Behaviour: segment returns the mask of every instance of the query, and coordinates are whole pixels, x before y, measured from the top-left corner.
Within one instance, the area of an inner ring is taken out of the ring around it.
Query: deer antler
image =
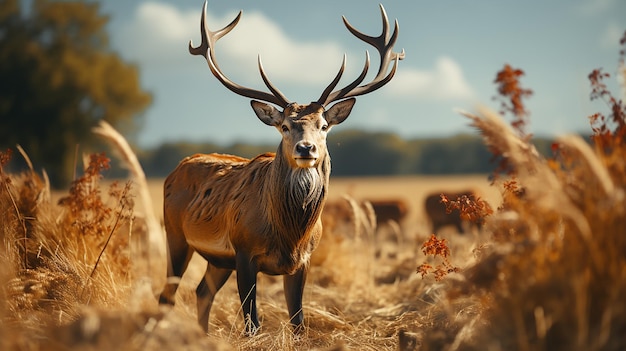
[[[377,37],[369,36],[359,31],[352,26],[343,15],[342,18],[348,30],[359,39],[373,46],[378,50],[381,60],[379,70],[377,74],[371,82],[363,85],[359,85],[364,79],[369,68],[369,54],[366,50],[366,58],[364,68],[362,72],[352,83],[341,89],[331,92],[337,85],[345,69],[346,57],[344,54],[342,65],[337,75],[327,88],[326,88],[317,102],[325,107],[332,102],[347,98],[366,94],[376,90],[388,83],[394,76],[398,65],[398,61],[404,59],[405,55],[404,49],[401,53],[393,53],[393,47],[398,37],[399,27],[398,22],[396,19],[394,30],[390,37],[389,30],[389,23],[386,13],[382,4],[380,6],[383,24],[382,34]],[[391,71],[387,74],[388,68],[392,61],[395,61]]]
[[[198,47],[194,47],[191,40],[189,43],[189,52],[193,55],[200,55],[204,56],[213,75],[228,89],[239,95],[272,103],[284,108],[290,104],[289,100],[272,84],[265,74],[259,55],[258,60],[258,65],[261,76],[266,86],[271,92],[271,94],[266,92],[244,87],[235,83],[225,76],[220,69],[215,59],[214,48],[216,42],[231,31],[238,23],[242,14],[241,10],[234,20],[222,29],[215,31],[210,31],[206,24],[206,15],[207,1],[205,1],[203,7],[201,19],[201,34],[202,42]]]

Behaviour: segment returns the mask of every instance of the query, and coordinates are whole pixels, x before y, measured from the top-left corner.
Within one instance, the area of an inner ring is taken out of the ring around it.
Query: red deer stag
[[[383,33],[377,37],[368,36],[354,29],[343,16],[344,24],[353,35],[376,48],[380,55],[381,61],[378,73],[368,84],[362,84],[369,67],[369,55],[367,51],[364,68],[359,76],[344,88],[334,90],[344,72],[346,61],[345,55],[338,73],[316,102],[304,105],[289,101],[267,78],[259,56],[258,65],[261,77],[271,93],[252,89],[238,85],[224,75],[215,59],[215,43],[237,25],[242,12],[227,26],[217,31],[210,31],[206,24],[206,5],[205,1],[201,18],[201,32],[202,42],[198,48],[189,43],[190,54],[204,56],[213,75],[228,89],[241,96],[264,101],[251,100],[252,108],[262,122],[277,129],[282,138],[276,152],[263,154],[252,159],[220,154],[199,154],[184,158],[164,182],[164,220],[169,251],[168,281],[159,299],[161,303],[173,304],[178,284],[175,277],[181,277],[187,267],[193,252],[197,252],[208,261],[206,272],[196,291],[197,297],[198,321],[207,332],[210,309],[215,295],[233,271],[237,271],[237,284],[248,335],[255,334],[260,326],[256,306],[256,281],[258,272],[274,275],[284,275],[284,291],[291,323],[297,332],[303,329],[302,297],[311,253],[319,243],[322,231],[320,215],[327,196],[330,171],[330,158],[327,150],[326,136],[331,127],[344,121],[351,111],[356,97],[379,89],[391,80],[404,53],[394,53],[393,48],[398,32],[397,20],[393,34],[389,33],[389,24],[384,8],[380,6],[383,22]],[[280,106],[282,112],[272,105]]]

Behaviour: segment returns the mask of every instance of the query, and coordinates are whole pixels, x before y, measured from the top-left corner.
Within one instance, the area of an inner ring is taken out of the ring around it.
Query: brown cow
[[[408,213],[408,206],[404,200],[398,199],[387,199],[383,200],[369,200],[376,215],[376,222],[378,227],[386,224],[390,221],[394,221],[399,224],[404,220]]]
[[[454,209],[449,213],[447,213],[446,207],[441,198],[442,193],[450,200],[454,201],[464,195],[472,198],[476,198],[475,192],[471,190],[452,192],[438,192],[432,193],[426,197],[424,206],[427,217],[432,227],[432,233],[437,233],[443,226],[454,225],[459,233],[464,234],[465,230],[463,223],[467,222],[461,218],[461,215],[458,209]]]

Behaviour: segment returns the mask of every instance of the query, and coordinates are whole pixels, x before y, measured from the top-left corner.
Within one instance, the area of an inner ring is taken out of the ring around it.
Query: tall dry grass
[[[8,335],[24,337],[3,339],[5,343],[13,340],[18,344],[5,346],[17,346],[33,337],[37,340],[46,338],[46,326],[52,323],[64,324],[75,320],[80,314],[81,306],[110,306],[122,292],[130,289],[130,261],[128,228],[124,234],[121,228],[128,227],[132,208],[126,187],[111,187],[110,192],[111,202],[105,200],[98,184],[98,174],[100,167],[106,166],[102,157],[95,155],[86,169],[85,175],[74,182],[70,192],[59,205],[52,204],[48,195],[50,191],[45,181],[33,170],[14,176],[0,172],[0,208],[2,219],[2,259],[4,288],[3,329]],[[100,256],[105,243],[110,240],[111,255]]]
[[[591,118],[594,133],[592,147],[579,136],[571,135],[560,137],[555,145],[556,157],[549,160],[539,156],[522,129],[527,120],[518,118],[511,129],[500,115],[482,107],[477,114],[462,112],[482,134],[485,144],[502,160],[500,170],[505,170],[512,177],[498,180],[503,190],[504,203],[497,213],[488,217],[485,230],[492,238],[476,252],[482,257],[476,264],[466,269],[462,278],[447,291],[449,302],[471,297],[477,314],[469,320],[450,320],[456,328],[431,328],[424,333],[423,350],[626,350],[626,240],[626,106],[621,99],[614,98],[602,80],[610,77],[596,69],[589,77],[592,85],[592,99],[604,99],[611,111],[609,116],[598,114]],[[519,110],[526,114],[520,95],[513,94]],[[620,71],[626,81],[623,56]],[[621,43],[626,44],[626,32]]]
[[[452,291],[462,296],[470,294],[480,301],[480,314],[476,316],[475,327],[460,339],[458,333],[448,349],[480,350],[618,350],[626,348],[623,332],[626,328],[626,301],[623,297],[626,292],[626,231],[625,180],[624,173],[612,173],[611,169],[623,167],[626,160],[594,152],[589,145],[577,136],[567,136],[559,139],[561,154],[560,162],[550,162],[542,158],[503,123],[501,118],[488,110],[482,110],[480,115],[466,114],[483,134],[485,140],[502,150],[515,170],[517,184],[524,189],[523,196],[511,198],[506,204],[506,211],[501,211],[488,220],[486,229],[493,235],[492,246],[481,254],[485,257],[465,272],[466,280]],[[616,152],[624,153],[625,149],[623,144]]]
[[[168,314],[158,309],[154,295],[146,247],[151,248],[147,222],[134,213],[134,193],[131,180],[122,185],[114,181],[108,188],[101,184],[101,173],[109,167],[109,159],[102,154],[89,155],[86,159],[83,175],[74,180],[67,194],[54,204],[51,199],[49,186],[44,173],[40,176],[33,168],[21,174],[8,174],[3,170],[13,155],[9,152],[0,152],[0,238],[1,289],[0,316],[0,350],[108,350],[112,349],[139,350],[161,348],[177,349],[184,345],[190,345],[189,349],[206,349],[216,344],[204,338],[199,328],[174,314]],[[159,250],[151,255],[158,257]]]
[[[324,239],[314,258],[305,292],[304,307],[307,328],[302,336],[291,333],[280,277],[260,276],[258,290],[262,328],[256,337],[245,337],[235,280],[231,279],[217,296],[210,320],[209,336],[204,335],[195,320],[195,286],[203,273],[202,260],[196,257],[181,282],[176,307],[158,307],[154,294],[158,287],[158,270],[164,270],[162,230],[154,219],[137,212],[137,207],[149,212],[149,199],[140,170],[120,141],[115,141],[125,160],[134,167],[135,182],[107,187],[101,183],[101,172],[109,164],[104,154],[88,157],[84,171],[58,203],[52,201],[45,175],[31,169],[21,174],[7,174],[4,170],[13,154],[0,152],[0,350],[179,350],[489,350],[626,350],[626,192],[626,108],[621,100],[613,98],[602,84],[603,73],[591,75],[594,94],[610,105],[611,115],[593,117],[594,146],[573,135],[558,140],[558,158],[546,160],[535,151],[523,129],[527,119],[518,118],[511,129],[501,116],[486,109],[464,114],[481,133],[487,146],[501,157],[501,169],[514,177],[500,179],[493,185],[502,188],[503,204],[491,215],[486,203],[463,207],[475,217],[484,217],[485,225],[472,236],[449,235],[443,240],[405,226],[388,236],[381,236],[370,206],[347,196],[341,207],[324,212]],[[505,91],[516,101],[507,110],[526,112],[521,104],[528,91],[512,83]],[[113,132],[100,130],[111,140],[118,138]],[[519,77],[520,71],[509,68],[507,75]],[[423,261],[430,269],[415,271]],[[143,206],[134,206],[136,197]]]

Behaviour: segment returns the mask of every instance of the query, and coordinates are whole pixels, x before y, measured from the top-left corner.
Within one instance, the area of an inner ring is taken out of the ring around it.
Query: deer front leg
[[[256,282],[258,269],[255,261],[250,258],[247,254],[240,252],[236,253],[236,266],[238,290],[241,302],[245,325],[245,333],[249,336],[254,336],[260,327],[260,325],[257,314],[256,301]]]
[[[304,317],[302,307],[302,298],[308,270],[308,265],[304,265],[292,275],[284,275],[284,291],[291,323],[294,327],[294,332],[298,333],[302,331],[304,327],[303,324]]]

